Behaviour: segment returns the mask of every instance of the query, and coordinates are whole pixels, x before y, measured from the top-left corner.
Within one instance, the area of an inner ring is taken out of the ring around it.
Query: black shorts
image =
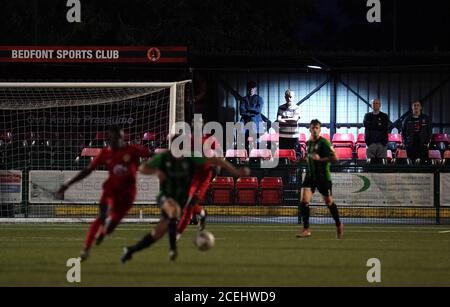
[[[315,180],[309,176],[307,175],[304,180],[302,184],[302,188],[307,188],[311,189],[312,193],[315,193],[316,188],[318,189],[319,193],[326,197],[331,196],[332,196],[332,182],[328,180],[323,181]]]

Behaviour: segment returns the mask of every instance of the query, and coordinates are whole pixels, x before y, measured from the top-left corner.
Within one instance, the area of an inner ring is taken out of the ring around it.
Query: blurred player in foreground
[[[204,230],[207,216],[207,211],[199,203],[204,200],[210,183],[213,178],[214,173],[218,173],[215,167],[208,163],[196,170],[189,189],[189,197],[190,203],[195,205],[185,206],[177,226],[177,238],[178,240],[190,222],[195,224],[198,223],[198,230],[200,231]],[[200,137],[197,141],[194,137],[196,134],[200,135],[201,131],[201,141],[202,151],[206,151],[205,154],[208,157],[218,157],[222,151],[222,148],[219,141],[212,135],[203,133],[204,122],[202,116],[194,116],[192,123],[192,128],[195,135],[191,135],[191,148],[195,148],[195,142],[200,141]],[[206,149],[203,149],[204,145]]]
[[[88,231],[83,249],[80,256],[82,261],[87,259],[95,237],[97,246],[103,241],[105,235],[111,234],[132,206],[136,195],[136,176],[141,157],[148,157],[150,153],[148,149],[135,145],[128,145],[124,139],[124,131],[118,127],[112,127],[109,131],[110,147],[103,148],[87,168],[84,169],[66,183],[62,185],[56,193],[57,197],[62,199],[66,190],[73,184],[84,179],[90,175],[94,169],[101,165],[106,165],[108,172],[108,178],[103,184],[103,193],[100,200],[98,217],[92,222]]]
[[[324,201],[328,208],[335,222],[337,233],[337,239],[343,239],[343,225],[339,217],[338,209],[332,198],[332,185],[330,167],[331,162],[337,162],[337,156],[329,141],[320,136],[321,128],[321,122],[316,119],[311,121],[309,131],[310,129],[311,137],[307,144],[307,158],[308,166],[305,178],[302,185],[301,194],[300,212],[303,219],[303,230],[296,236],[302,238],[311,236],[309,221],[310,213],[309,204],[316,189],[322,194]]]
[[[159,222],[151,233],[144,236],[139,242],[132,246],[125,247],[121,260],[124,263],[132,259],[132,255],[137,252],[150,246],[157,241],[167,232],[169,236],[169,260],[175,260],[177,256],[176,241],[177,222],[182,209],[186,206],[195,206],[196,202],[195,198],[190,197],[190,188],[195,172],[202,168],[212,165],[219,166],[235,177],[248,176],[251,171],[247,168],[242,168],[238,169],[228,162],[221,158],[185,157],[176,157],[169,151],[158,155],[154,157],[140,166],[139,171],[145,174],[156,174],[161,182],[160,193],[156,199],[161,208],[161,217]]]

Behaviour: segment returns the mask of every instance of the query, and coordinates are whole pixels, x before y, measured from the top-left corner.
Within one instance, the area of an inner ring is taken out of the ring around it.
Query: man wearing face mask
[[[414,162],[418,159],[420,159],[420,163],[422,163],[427,159],[428,153],[428,147],[432,134],[432,125],[431,120],[428,115],[422,114],[422,103],[419,101],[417,101],[412,104],[412,114],[407,117],[403,123],[402,129],[401,133],[406,147],[408,157]]]

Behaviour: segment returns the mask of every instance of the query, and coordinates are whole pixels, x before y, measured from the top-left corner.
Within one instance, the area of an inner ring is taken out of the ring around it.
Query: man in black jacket
[[[431,119],[426,115],[422,113],[422,103],[419,101],[417,101],[412,104],[412,114],[410,115],[404,120],[401,133],[406,147],[408,157],[414,162],[419,158],[421,163],[427,160],[428,152],[428,147],[432,134],[432,126]]]
[[[389,118],[387,114],[380,111],[381,105],[380,99],[372,99],[372,105],[373,111],[366,114],[364,118],[365,136],[365,140],[367,147],[366,154],[368,159],[386,159],[387,155],[387,147],[389,127],[390,122]]]

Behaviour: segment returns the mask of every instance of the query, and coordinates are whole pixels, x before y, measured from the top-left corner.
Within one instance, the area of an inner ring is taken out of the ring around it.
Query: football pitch
[[[20,224],[16,225],[0,224],[0,286],[198,286],[294,286],[450,286],[450,226],[412,226],[394,225],[388,226],[356,225],[346,225],[344,240],[336,240],[334,225],[312,225],[313,236],[306,239],[295,238],[299,226],[287,225],[209,224],[206,228],[216,236],[216,245],[210,251],[200,252],[192,242],[197,229],[191,225],[178,243],[179,256],[174,263],[168,260],[168,243],[167,236],[148,249],[136,254],[132,261],[123,266],[120,262],[122,247],[134,243],[155,225],[123,224],[98,247],[94,246],[89,259],[81,264],[81,283],[69,283],[66,278],[68,258],[78,257],[88,225],[84,224],[61,225],[45,224]],[[381,283],[369,283],[366,276],[371,267],[367,267],[367,261],[372,258],[380,259]]]

